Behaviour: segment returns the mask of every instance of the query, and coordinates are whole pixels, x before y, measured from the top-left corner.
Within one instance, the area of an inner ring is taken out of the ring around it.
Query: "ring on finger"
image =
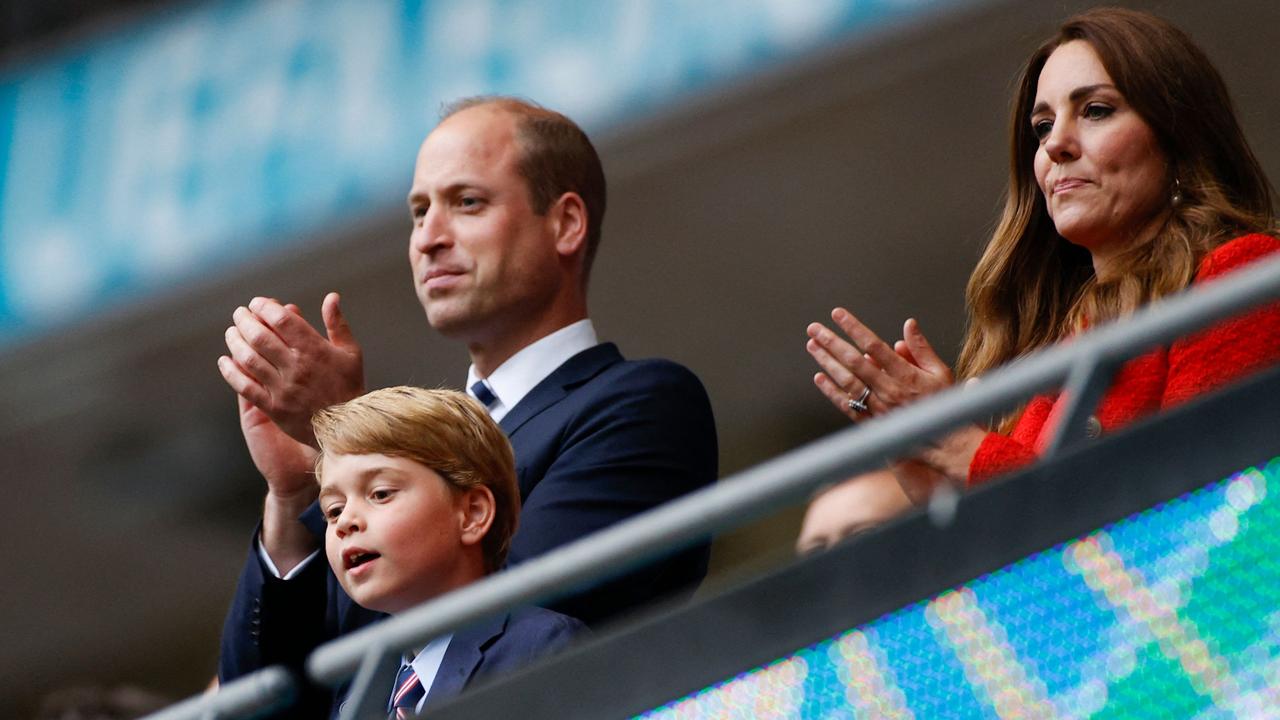
[[[866,402],[871,395],[872,391],[868,385],[857,399],[850,397],[848,401],[848,406],[850,410],[862,414],[870,414],[870,409]]]

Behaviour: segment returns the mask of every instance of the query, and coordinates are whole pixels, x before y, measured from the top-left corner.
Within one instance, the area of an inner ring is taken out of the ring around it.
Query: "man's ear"
[[[496,501],[491,490],[484,486],[477,486],[464,490],[458,499],[460,518],[461,539],[464,545],[475,545],[481,542],[493,523],[496,509]]]
[[[570,256],[576,254],[585,247],[588,233],[589,221],[588,211],[581,196],[574,192],[566,192],[560,196],[547,212],[548,219],[552,222],[555,235],[557,252],[562,256]]]

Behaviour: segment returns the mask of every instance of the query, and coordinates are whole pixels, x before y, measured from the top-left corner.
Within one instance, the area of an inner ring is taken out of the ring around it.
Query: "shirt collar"
[[[499,400],[490,408],[490,414],[496,423],[538,384],[574,355],[599,344],[598,336],[590,319],[583,319],[562,328],[521,349],[484,379]],[[466,385],[468,389],[480,378],[473,363],[469,368]]]
[[[433,639],[409,662],[423,687],[424,692],[415,709],[420,712],[430,691],[440,667],[444,656],[452,637],[452,633]]]

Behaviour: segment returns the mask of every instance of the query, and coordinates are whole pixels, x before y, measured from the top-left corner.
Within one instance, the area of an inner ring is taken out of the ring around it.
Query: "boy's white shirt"
[[[290,580],[301,572],[321,552],[318,548],[292,568],[289,572],[282,575],[261,544],[261,540],[259,537],[256,543],[260,560],[269,572],[275,577],[284,580]]]
[[[484,380],[498,399],[488,411],[493,421],[498,422],[535,387],[571,357],[600,343],[591,319],[584,319],[566,326],[538,340],[522,349],[505,362]],[[286,573],[282,575],[263,547],[259,536],[256,542],[259,557],[267,570],[276,578],[290,580],[302,571],[321,552],[318,548]],[[466,386],[468,394],[474,396],[470,389],[480,378],[472,364],[468,369]]]
[[[449,633],[433,640],[424,647],[411,661],[407,661],[407,656],[402,657],[402,663],[407,662],[414,670],[423,688],[423,694],[414,708],[415,712],[421,712],[432,687],[453,634]],[[390,698],[398,688],[393,686],[388,693],[388,706],[390,703]],[[347,705],[344,699],[340,706],[340,711]]]
[[[421,711],[441,666],[443,658],[454,634],[450,633],[432,640],[419,652],[410,663],[423,687],[424,693],[415,707],[415,711]],[[394,692],[396,688],[392,688],[390,692]]]

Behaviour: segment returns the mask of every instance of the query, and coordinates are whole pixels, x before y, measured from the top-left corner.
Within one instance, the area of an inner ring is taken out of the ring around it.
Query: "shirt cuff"
[[[289,580],[301,573],[319,553],[319,549],[314,551],[292,568],[289,572],[282,575],[263,546],[259,537],[255,542],[259,557],[265,568],[275,577],[282,580]]]

